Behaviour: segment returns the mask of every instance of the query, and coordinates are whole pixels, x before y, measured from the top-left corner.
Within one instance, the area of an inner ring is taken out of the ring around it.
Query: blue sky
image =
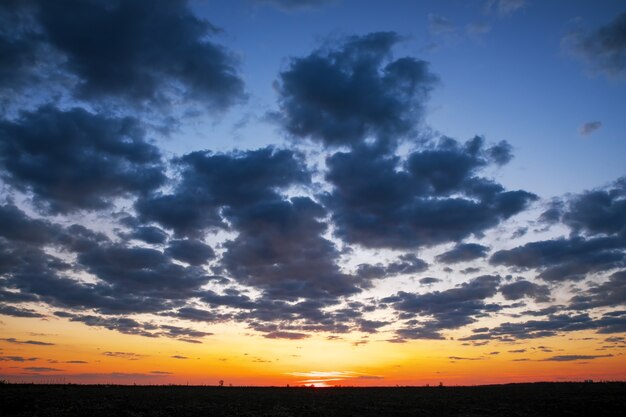
[[[276,94],[272,87],[278,72],[287,65],[289,57],[301,56],[334,36],[393,30],[406,39],[395,48],[396,56],[409,55],[428,61],[441,81],[433,92],[425,122],[433,130],[463,140],[479,133],[491,141],[508,140],[515,148],[515,158],[505,171],[499,173],[501,180],[511,187],[523,187],[533,183],[533,191],[546,198],[568,192],[576,192],[606,184],[624,173],[623,155],[626,151],[623,135],[626,125],[622,109],[626,107],[626,86],[620,77],[607,77],[592,70],[564,45],[564,40],[570,32],[583,28],[591,30],[608,22],[624,9],[620,1],[519,2],[521,7],[502,13],[498,2],[468,1],[395,1],[391,4],[374,1],[346,1],[325,1],[313,6],[288,9],[273,6],[274,2],[236,1],[197,1],[192,4],[198,11],[224,30],[219,39],[239,54],[251,100],[243,111],[262,120],[265,111],[276,107]],[[230,146],[245,147],[247,143],[276,143],[281,135],[261,121],[238,133],[234,145],[228,127],[241,113],[237,112],[225,118],[214,140],[226,149]],[[579,127],[590,121],[600,121],[603,127],[587,137],[580,136]],[[431,23],[439,18],[449,23],[449,28],[436,30]],[[480,27],[479,33],[472,33],[472,27]]]

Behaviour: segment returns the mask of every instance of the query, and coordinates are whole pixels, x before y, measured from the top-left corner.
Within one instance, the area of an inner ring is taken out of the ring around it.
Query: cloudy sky
[[[279,0],[1,0],[0,13],[0,377],[14,381],[58,382],[174,383],[254,385],[375,385],[472,384],[547,380],[626,379],[626,307],[626,9],[622,1],[493,0],[445,1]]]

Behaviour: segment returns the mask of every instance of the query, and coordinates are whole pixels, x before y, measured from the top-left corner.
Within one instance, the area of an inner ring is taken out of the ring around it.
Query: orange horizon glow
[[[45,321],[28,318],[3,318],[0,352],[1,357],[23,358],[23,362],[4,360],[0,362],[0,378],[13,382],[99,384],[136,384],[217,385],[221,379],[225,386],[305,386],[324,387],[347,386],[376,386],[477,385],[553,381],[626,381],[626,364],[621,350],[598,351],[598,342],[604,337],[588,331],[572,332],[566,336],[546,338],[522,343],[497,342],[482,346],[465,346],[453,340],[420,340],[403,343],[390,343],[382,338],[357,345],[350,339],[328,340],[320,334],[301,340],[272,340],[251,334],[243,328],[220,331],[220,336],[208,336],[201,345],[170,339],[150,339],[58,320]],[[547,361],[550,356],[594,357],[577,360]]]

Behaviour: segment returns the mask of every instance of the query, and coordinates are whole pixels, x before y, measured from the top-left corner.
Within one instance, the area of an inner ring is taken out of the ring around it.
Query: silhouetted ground
[[[593,416],[626,416],[626,383],[536,383],[470,387],[333,388],[285,388],[146,386],[29,385],[0,385],[0,416],[194,416],[274,416],[278,417],[297,416],[446,416]]]

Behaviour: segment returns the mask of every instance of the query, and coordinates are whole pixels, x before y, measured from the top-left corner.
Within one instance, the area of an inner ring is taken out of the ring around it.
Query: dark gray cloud
[[[401,274],[413,274],[426,271],[429,265],[423,260],[412,254],[406,254],[399,257],[397,260],[386,265],[380,264],[362,264],[358,265],[355,274],[360,277],[367,280],[374,279],[378,279]]]
[[[339,252],[333,243],[322,236],[328,225],[321,220],[326,214],[323,207],[306,197],[297,197],[290,200],[276,201],[263,201],[244,209],[229,212],[228,217],[239,234],[235,239],[224,244],[227,250],[223,257],[223,264],[232,276],[241,283],[263,289],[272,299],[323,298],[333,299],[359,292],[357,286],[358,282],[354,277],[341,273],[336,262],[339,256]]]
[[[39,360],[38,359],[40,358],[34,357],[30,357],[28,358],[20,356],[0,356],[0,361],[5,361],[20,362],[20,363]]]
[[[393,296],[387,297],[381,300],[384,303],[389,303],[396,311],[409,313],[415,316],[429,316],[434,319],[426,322],[408,321],[409,327],[397,333],[400,338],[441,338],[440,330],[458,328],[476,321],[476,317],[482,316],[491,311],[497,311],[501,308],[494,304],[486,304],[485,300],[495,295],[501,278],[497,276],[484,275],[451,289],[420,294],[400,292]]]
[[[538,302],[547,302],[551,301],[550,294],[551,296],[549,286],[536,284],[526,280],[521,279],[512,283],[503,285],[499,289],[506,300],[518,300],[527,297],[533,299]]]
[[[626,265],[626,254],[624,250],[626,243],[623,239],[612,237],[601,237],[589,239],[578,237],[533,242],[508,250],[501,250],[494,253],[491,257],[489,262],[493,265],[502,265],[524,269],[537,269],[541,271],[538,276],[543,280],[554,282],[570,280],[583,280],[590,273],[606,271]]]
[[[10,305],[0,304],[0,315],[3,315],[17,317],[24,317],[39,318],[46,317],[45,315],[31,309],[14,307]]]
[[[61,311],[53,313],[59,317],[68,318],[70,321],[81,322],[89,326],[100,327],[126,334],[136,335],[153,338],[158,337],[169,337],[184,341],[189,341],[189,337],[196,338],[200,338],[213,334],[207,332],[199,331],[194,329],[164,324],[155,324],[147,322],[142,322],[126,317],[110,317],[70,313]],[[135,354],[128,354],[121,352],[105,352],[104,355],[137,359]],[[194,342],[202,343],[195,340]]]
[[[33,192],[37,204],[53,213],[65,213],[80,209],[101,209],[110,206],[112,198],[148,192],[160,186],[165,180],[159,149],[145,140],[145,135],[138,121],[130,117],[120,118],[107,117],[90,113],[80,108],[64,111],[46,105],[33,112],[22,112],[17,121],[0,121],[0,164],[3,179],[18,189]]]
[[[136,206],[141,220],[156,222],[182,236],[200,236],[206,228],[227,227],[220,213],[223,207],[237,208],[253,204],[258,201],[281,199],[277,191],[293,185],[304,184],[310,182],[310,176],[299,154],[289,150],[280,150],[269,147],[256,150],[223,154],[214,154],[210,152],[192,152],[174,161],[180,172],[181,180],[172,194],[156,194],[139,200]]]
[[[419,283],[423,285],[430,285],[439,282],[441,282],[441,279],[436,278],[432,277],[424,277],[419,280]]]
[[[271,339],[279,339],[300,340],[309,337],[309,335],[305,333],[292,332],[282,331],[273,331],[275,332],[270,332],[264,335],[264,337]]]
[[[56,344],[52,343],[46,342],[31,340],[20,340],[13,338],[0,338],[0,341],[3,341],[14,344],[24,344],[42,346],[52,346]]]
[[[112,357],[121,358],[132,360],[138,360],[146,357],[146,355],[129,352],[110,351],[106,351],[101,354],[108,357]]]
[[[533,339],[545,337],[551,337],[569,332],[583,330],[596,330],[597,333],[603,334],[620,333],[626,331],[626,311],[618,311],[616,312],[605,313],[602,317],[594,319],[587,314],[549,314],[545,320],[531,320],[520,322],[505,322],[493,328],[483,328],[474,330],[474,334],[458,339],[465,341],[488,340],[512,341]]]
[[[63,64],[61,69],[78,78],[77,93],[79,97],[93,99],[114,98],[137,104],[166,105],[175,98],[197,101],[213,109],[224,109],[244,98],[243,83],[237,71],[237,63],[232,53],[210,39],[221,31],[210,23],[195,16],[188,7],[186,1],[165,1],[149,2],[141,0],[118,1],[98,0],[63,0],[51,2],[38,0],[30,3],[35,5],[32,15],[39,29],[38,42],[49,47]]]
[[[448,264],[471,261],[477,259],[486,257],[489,250],[489,247],[474,243],[468,243],[464,244],[458,244],[452,249],[446,252],[436,256],[436,260],[441,263]]]
[[[573,233],[567,238],[533,242],[508,250],[496,251],[489,260],[492,265],[504,265],[517,268],[539,270],[539,277],[547,281],[583,280],[590,274],[624,267],[626,263],[626,179],[620,178],[607,188],[588,191],[560,200],[552,201],[548,209],[541,216],[540,221],[550,224],[561,222],[568,226]]]
[[[166,241],[168,236],[166,232],[159,228],[154,226],[138,226],[133,230],[129,233],[121,234],[124,238],[140,240],[146,243],[151,244],[162,244]]]
[[[429,71],[427,63],[410,57],[405,57],[393,60],[390,53],[394,45],[401,40],[395,32],[377,32],[361,36],[352,36],[341,40],[332,47],[327,47],[316,50],[304,58],[293,58],[287,70],[281,73],[277,84],[280,110],[275,116],[290,135],[300,138],[310,138],[327,146],[356,145],[371,137],[377,138],[382,142],[392,142],[411,133],[419,122],[425,101],[436,80]]]
[[[35,72],[36,64],[42,53],[37,40],[37,34],[28,23],[28,18],[25,14],[28,10],[24,7],[26,2],[10,2],[4,1],[0,6],[0,91],[4,90],[8,94],[16,94],[24,86],[35,82],[36,78]],[[1,99],[2,104],[5,104],[5,100]]]
[[[174,240],[170,241],[166,250],[165,249],[165,254],[177,260],[185,262],[191,265],[198,266],[206,263],[210,259],[215,258],[215,253],[211,247],[197,240],[190,239],[186,240]]]
[[[25,367],[24,370],[35,372],[51,372],[64,371],[61,369],[54,368],[48,367]]]
[[[563,362],[583,360],[591,360],[601,358],[610,357],[614,356],[611,353],[606,355],[559,355],[546,358],[541,361],[548,361]]]
[[[573,297],[570,302],[570,308],[577,310],[584,310],[597,307],[617,307],[626,305],[626,270],[622,270],[614,273],[610,276],[609,280],[599,284],[593,282],[589,289],[578,294]]]
[[[614,182],[609,188],[588,191],[575,196],[568,201],[567,205],[562,214],[562,221],[570,227],[575,233],[583,232],[589,235],[604,234],[608,235],[619,234],[626,237],[626,176]]]
[[[624,78],[626,75],[626,11],[617,16],[610,22],[603,26],[591,32],[583,30],[579,30],[568,35],[563,40],[566,47],[573,53],[585,61],[592,71],[602,73],[610,77],[619,77]]]
[[[402,249],[434,245],[447,242],[457,242],[472,235],[480,236],[483,232],[525,209],[537,197],[525,191],[505,191],[502,186],[487,179],[475,176],[478,170],[488,165],[489,161],[483,140],[477,137],[463,144],[446,137],[433,146],[411,153],[403,164],[398,157],[386,155],[371,149],[361,148],[348,152],[337,152],[327,159],[328,171],[325,178],[335,187],[333,191],[324,195],[324,202],[331,210],[337,236],[349,243],[354,243],[369,247],[384,247]]]
[[[82,253],[78,256],[78,263],[88,271],[120,292],[145,295],[170,299],[182,299],[189,296],[210,280],[203,269],[195,267],[184,267],[173,263],[169,257],[157,250],[139,247],[127,247],[115,245],[107,246],[102,245]]]

